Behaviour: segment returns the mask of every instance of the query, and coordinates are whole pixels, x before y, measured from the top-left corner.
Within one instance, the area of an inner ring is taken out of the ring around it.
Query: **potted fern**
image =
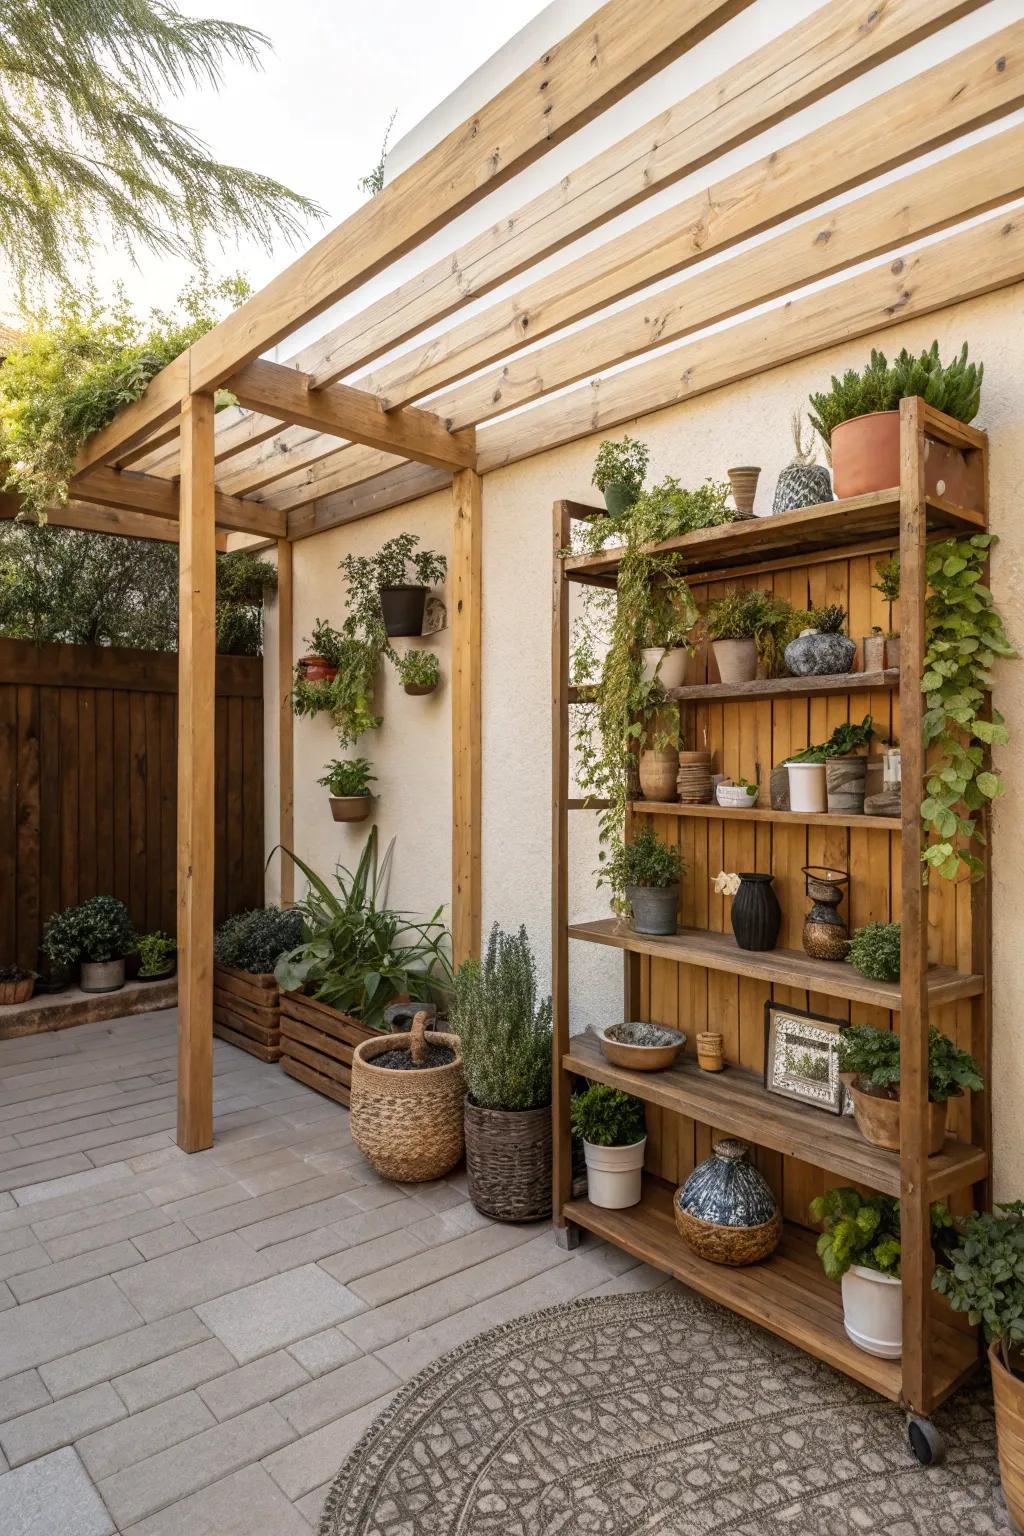
[[[637,1204],[641,1197],[646,1134],[644,1103],[630,1095],[600,1083],[592,1083],[571,1101],[571,1121],[573,1133],[582,1139],[587,1169],[588,1198],[592,1205],[610,1209],[621,1209]]]
[[[457,973],[449,1024],[460,1038],[467,1089],[465,1104],[465,1135],[468,1193],[476,1208],[494,1220],[514,1222],[539,1220],[550,1216],[552,1205],[552,1131],[551,1127],[552,1013],[550,996],[538,1002],[536,968],[525,927],[510,935],[494,924],[483,960],[467,959]]]
[[[375,779],[369,760],[362,758],[344,760],[335,759],[327,764],[325,773],[317,782],[328,789],[332,814],[335,821],[346,822],[358,822],[367,819],[370,807],[370,782]]]

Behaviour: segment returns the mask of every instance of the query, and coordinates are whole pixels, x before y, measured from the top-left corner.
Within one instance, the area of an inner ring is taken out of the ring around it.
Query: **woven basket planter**
[[[548,1218],[552,1210],[552,1131],[550,1106],[516,1112],[483,1108],[465,1096],[465,1138],[468,1192],[473,1204],[482,1213],[498,1221],[523,1222]]]
[[[782,1235],[783,1226],[781,1213],[777,1211],[772,1219],[762,1224],[749,1227],[741,1227],[715,1224],[701,1220],[679,1207],[678,1198],[674,1202],[675,1222],[681,1235],[698,1256],[710,1262],[739,1268],[767,1258],[778,1246]]]
[[[353,1052],[351,1079],[351,1133],[354,1142],[382,1177],[401,1183],[424,1182],[442,1177],[458,1163],[463,1153],[463,1104],[465,1085],[458,1036],[425,1030],[426,1013],[418,1014],[409,1032],[382,1036],[362,1042]],[[414,1058],[428,1044],[453,1048],[456,1059],[442,1066],[406,1071],[375,1067],[372,1058],[396,1049],[412,1050]]]

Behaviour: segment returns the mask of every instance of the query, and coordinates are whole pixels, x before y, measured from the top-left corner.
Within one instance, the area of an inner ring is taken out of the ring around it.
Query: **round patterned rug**
[[[937,1416],[949,1448],[944,1466],[923,1470],[909,1453],[901,1410],[742,1319],[692,1294],[667,1289],[585,1300],[536,1313],[491,1331],[439,1359],[403,1388],[343,1465],[325,1503],[320,1536],[744,1536],[979,1536],[1011,1530],[999,1490],[991,1401],[983,1382],[964,1391]]]

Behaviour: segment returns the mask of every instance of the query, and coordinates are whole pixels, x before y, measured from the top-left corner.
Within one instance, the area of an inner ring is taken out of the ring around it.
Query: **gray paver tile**
[[[123,1332],[138,1325],[143,1320],[109,1277],[103,1277],[61,1293],[24,1304],[0,1314],[0,1359],[10,1374],[50,1361]]]
[[[39,1181],[20,1185],[12,1190],[16,1202],[21,1206],[36,1205],[64,1195],[80,1195],[82,1191],[111,1184],[123,1178],[125,1173],[125,1164],[116,1162],[102,1168],[96,1167],[83,1158],[85,1166],[81,1171],[62,1170],[63,1176],[58,1177],[53,1170]]]
[[[345,1458],[358,1442],[368,1427],[391,1400],[393,1393],[388,1393],[264,1458],[263,1465],[288,1497],[294,1501],[335,1476]]]
[[[91,1227],[64,1235],[53,1237],[44,1243],[53,1261],[68,1259],[94,1249],[131,1239],[168,1225],[170,1220],[162,1212],[145,1202],[145,1207],[97,1223]]]
[[[0,1423],[31,1411],[50,1402],[51,1396],[38,1371],[31,1369],[0,1381]]]
[[[397,1388],[400,1383],[399,1378],[379,1360],[370,1356],[349,1363],[275,1400],[275,1407],[300,1435],[307,1434],[331,1421],[341,1417]]]
[[[83,1282],[124,1269],[128,1266],[143,1263],[142,1258],[131,1242],[126,1241],[92,1250],[32,1271],[27,1274],[10,1277],[9,1284],[20,1303],[64,1291]]]
[[[215,1417],[195,1392],[187,1392],[79,1439],[76,1448],[91,1477],[97,1481],[197,1434],[215,1423]]]
[[[364,1305],[351,1291],[315,1265],[308,1265],[261,1281],[197,1307],[198,1314],[241,1364],[286,1345],[305,1335],[354,1316]]]
[[[472,1267],[529,1241],[535,1234],[535,1227],[491,1224],[479,1231],[468,1233],[445,1244],[418,1251],[415,1255],[385,1268],[377,1268],[352,1282],[351,1289],[370,1305],[377,1306],[385,1304],[444,1278],[462,1273]],[[328,1273],[335,1274],[349,1267],[349,1254],[342,1254],[338,1259],[326,1258],[321,1265]]]
[[[261,1466],[250,1466],[174,1504],[140,1523],[125,1529],[125,1536],[234,1536],[309,1536],[309,1525]]]
[[[249,1285],[270,1273],[270,1266],[234,1233],[228,1234],[138,1265],[118,1276],[117,1284],[147,1322]]]
[[[195,1244],[197,1240],[193,1233],[181,1222],[169,1222],[138,1235],[133,1235],[132,1242],[146,1260],[153,1259]]]
[[[307,1338],[301,1339],[289,1346],[289,1352],[313,1378],[358,1358],[362,1351],[337,1327],[324,1330]]]
[[[284,1351],[277,1351],[212,1380],[198,1389],[199,1395],[218,1421],[232,1417],[262,1403],[275,1399],[296,1388],[309,1383],[309,1374],[293,1355]]]
[[[113,1384],[131,1412],[138,1412],[195,1387],[236,1367],[236,1362],[220,1341],[211,1338],[115,1378]]]
[[[397,1230],[393,1232],[326,1257],[321,1262],[321,1267],[340,1281],[347,1284],[386,1269],[392,1268],[424,1252],[423,1244],[407,1230]]]
[[[6,1536],[85,1536],[115,1536],[115,1528],[103,1503],[73,1449],[69,1446],[0,1476],[0,1528]]]
[[[134,1327],[115,1337],[44,1364],[39,1373],[53,1397],[57,1398],[104,1380],[110,1380],[209,1338],[209,1332],[194,1312],[186,1311],[147,1325]]]
[[[0,1278],[7,1278],[14,1275],[27,1273],[34,1269],[44,1267],[51,1262],[49,1254],[39,1242],[31,1241],[29,1243],[0,1255]]]
[[[0,1445],[12,1467],[44,1455],[125,1417],[126,1411],[119,1397],[108,1383],[102,1383],[83,1392],[36,1409],[0,1426]]]

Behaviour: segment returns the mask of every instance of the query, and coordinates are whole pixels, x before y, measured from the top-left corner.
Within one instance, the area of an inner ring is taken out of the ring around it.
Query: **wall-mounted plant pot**
[[[299,658],[297,665],[304,680],[312,682],[333,680],[337,674],[337,667],[320,656],[310,654]]]
[[[81,961],[80,989],[85,992],[94,993],[107,993],[121,989],[125,983],[125,958],[121,957],[113,960],[98,962]]]
[[[37,979],[34,972],[30,972],[27,976],[14,980],[0,981],[0,1006],[7,1006],[23,1003],[29,1000],[33,994]]]
[[[340,822],[361,822],[368,818],[370,807],[370,796],[365,794],[350,796],[329,796],[333,820]]]
[[[389,637],[402,637],[421,636],[423,629],[426,601],[429,589],[422,585],[402,585],[380,589],[380,599],[386,632]]]
[[[899,411],[871,413],[840,424],[831,433],[832,472],[835,495],[840,498],[859,496],[896,487],[900,482]],[[983,466],[981,453],[967,453],[927,438],[925,448],[925,471],[926,493],[968,508],[980,508],[983,500]]]
[[[644,1155],[647,1139],[645,1135],[639,1142],[624,1146],[604,1146],[583,1142],[587,1170],[588,1198],[592,1205],[609,1209],[623,1209],[639,1203],[641,1196]]]
[[[827,797],[825,763],[789,763],[785,765],[789,781],[789,810],[803,814],[822,814],[826,811]]]
[[[828,759],[825,770],[828,812],[832,814],[863,815],[867,776],[867,757],[854,755]]]
[[[740,887],[732,903],[731,919],[733,930],[738,946],[748,951],[769,951],[775,948],[778,941],[782,917],[781,908],[773,888],[773,875],[756,872],[739,872]]]
[[[641,654],[643,667],[642,676],[644,682],[651,683],[657,679],[666,690],[682,686],[685,680],[688,652],[684,647],[668,648],[655,646],[642,648]]]
[[[884,635],[879,633],[866,636],[861,641],[863,668],[864,672],[869,673],[879,672],[885,669],[886,661],[886,640]]]
[[[848,673],[851,669],[856,651],[855,642],[845,635],[809,629],[804,631],[787,645],[784,652],[785,664],[794,676],[824,676]]]
[[[712,642],[712,648],[718,669],[720,679],[723,684],[737,684],[752,681],[756,678],[757,668],[757,658],[754,640],[750,638],[737,640],[717,640]]]
[[[851,1082],[850,1087],[856,1123],[864,1138],[874,1145],[896,1152],[900,1151],[900,1099],[864,1091]],[[937,1103],[930,1102],[928,1106],[928,1157],[934,1156],[942,1151],[946,1132],[948,1100]]]
[[[631,486],[618,482],[613,482],[605,486],[603,493],[606,509],[610,515],[617,517],[623,515],[635,502],[637,498],[637,493]]]
[[[635,932],[652,935],[669,936],[676,934],[678,909],[679,887],[677,883],[667,887],[639,886],[627,886],[625,893],[633,912],[633,927]]]
[[[403,685],[404,691],[407,695],[416,697],[429,695],[433,693],[437,690],[437,684],[413,684],[407,683]]]
[[[885,638],[885,666],[898,671],[900,667],[900,640],[898,636]]]
[[[679,770],[678,751],[674,749],[658,750],[642,750],[639,756],[639,776],[642,795],[649,800],[659,802],[675,802],[678,797],[677,779]]]
[[[902,1285],[898,1278],[861,1265],[852,1265],[841,1278],[844,1315],[844,1328],[851,1341],[861,1350],[881,1358],[900,1358],[902,1351]]]

